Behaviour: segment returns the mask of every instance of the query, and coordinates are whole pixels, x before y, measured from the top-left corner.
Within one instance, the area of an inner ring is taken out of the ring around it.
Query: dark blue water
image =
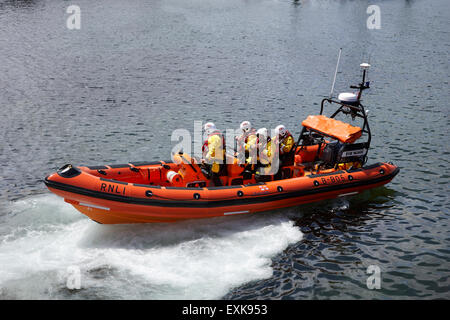
[[[449,178],[449,94],[450,4],[447,0],[423,1],[244,1],[232,0],[202,1],[76,1],[81,10],[81,30],[69,30],[66,25],[68,2],[55,0],[29,1],[0,1],[0,164],[0,297],[4,299],[125,299],[212,299],[347,299],[449,298],[450,283]],[[373,135],[369,162],[392,161],[402,170],[392,183],[359,196],[260,214],[185,222],[175,225],[99,226],[44,189],[42,178],[65,163],[86,164],[122,163],[134,160],[168,159],[172,147],[171,132],[181,127],[193,131],[194,121],[213,121],[221,128],[237,128],[242,119],[248,119],[258,128],[264,126],[272,128],[282,122],[297,135],[303,118],[318,113],[321,99],[329,94],[339,47],[343,48],[335,92],[345,91],[359,80],[359,64],[370,58],[372,87],[365,95],[363,104],[368,108]],[[372,3],[381,8],[381,30],[366,29],[367,8]],[[366,284],[370,264],[381,269],[381,290],[369,290]],[[68,290],[65,283],[71,266],[81,271],[81,290]]]

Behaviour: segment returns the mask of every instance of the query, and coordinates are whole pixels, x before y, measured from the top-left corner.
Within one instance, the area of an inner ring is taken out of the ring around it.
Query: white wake
[[[11,203],[6,215],[1,218],[0,230],[0,298],[33,299],[97,298],[112,299],[219,299],[232,288],[253,280],[267,278],[272,275],[271,258],[281,252],[290,244],[300,241],[303,235],[286,216],[279,214],[259,214],[189,221],[172,224],[124,225],[99,225],[85,217],[60,198],[52,195],[43,195]],[[81,290],[69,290],[66,285],[71,266],[81,270]]]

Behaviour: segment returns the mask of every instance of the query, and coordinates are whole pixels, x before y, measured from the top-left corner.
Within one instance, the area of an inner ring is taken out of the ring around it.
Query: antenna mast
[[[337,74],[338,70],[338,68],[340,60],[342,48],[341,49],[340,47],[339,52],[336,68],[333,81],[332,87],[330,92],[330,96],[328,97],[332,98],[335,84]]]

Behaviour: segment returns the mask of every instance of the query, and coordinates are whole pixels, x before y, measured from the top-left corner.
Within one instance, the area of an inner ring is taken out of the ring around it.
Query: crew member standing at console
[[[217,187],[223,185],[219,177],[220,177],[224,167],[225,145],[224,137],[221,133],[216,127],[214,123],[210,122],[205,124],[204,129],[205,133],[207,134],[207,138],[204,142],[202,147],[203,157],[202,161],[206,166],[208,170],[208,173]]]

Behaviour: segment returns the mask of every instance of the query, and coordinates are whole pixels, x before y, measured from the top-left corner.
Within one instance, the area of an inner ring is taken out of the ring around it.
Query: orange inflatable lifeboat
[[[220,179],[222,186],[215,186],[199,161],[183,153],[174,154],[172,161],[140,162],[132,162],[124,164],[95,166],[78,166],[66,165],[44,179],[49,190],[62,197],[65,201],[96,222],[107,224],[128,223],[171,222],[182,220],[232,215],[259,212],[333,198],[358,194],[362,191],[384,185],[392,180],[399,173],[399,168],[391,163],[378,163],[366,165],[367,155],[370,145],[371,135],[366,112],[360,101],[361,92],[368,87],[364,70],[362,83],[358,86],[359,92],[356,101],[351,101],[326,99],[322,100],[320,115],[310,116],[302,122],[302,129],[298,139],[292,150],[284,160],[277,175],[260,177],[238,164],[229,164]],[[337,114],[350,115],[353,119],[360,118],[364,121],[361,128],[334,119]],[[339,105],[338,109],[329,117],[322,115],[325,103]],[[356,142],[363,136],[368,139],[364,142]]]
[[[55,173],[45,178],[45,182],[50,191],[62,197],[69,203],[96,222],[108,224],[154,222],[170,222],[186,219],[214,217],[264,211],[332,198],[356,194],[368,189],[387,184],[400,170],[392,164],[381,163],[350,170],[335,170],[324,173],[307,173],[300,177],[264,182],[255,182],[254,178],[240,181],[236,184],[227,185],[219,187],[207,187],[207,181],[201,177],[188,187],[175,187],[163,179],[171,172],[177,172],[179,164],[162,162],[155,163],[135,163],[90,167],[66,165]],[[200,170],[197,165],[193,163],[193,170]]]

